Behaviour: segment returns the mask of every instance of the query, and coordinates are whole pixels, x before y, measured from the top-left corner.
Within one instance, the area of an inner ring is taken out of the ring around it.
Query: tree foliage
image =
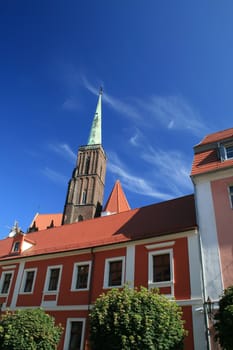
[[[216,340],[218,340],[221,346],[224,350],[232,350],[233,348],[233,286],[231,286],[226,289],[225,289],[223,294],[219,302],[219,309],[215,316],[215,321],[216,321],[214,325],[216,332]]]
[[[34,350],[38,349],[43,350],[53,350],[57,349],[57,345],[59,342],[62,332],[61,326],[56,326],[53,317],[47,314],[41,309],[22,309],[15,312],[6,312],[6,314],[2,315],[0,322],[0,350]]]
[[[104,349],[113,350],[157,350],[161,349],[166,350],[177,350],[183,348],[183,340],[186,333],[184,329],[184,322],[181,318],[182,314],[180,307],[175,302],[168,299],[154,290],[149,291],[141,286],[140,290],[129,288],[127,285],[123,290],[113,289],[107,293],[102,295],[97,299],[93,308],[90,314],[90,338],[92,350],[100,350]]]

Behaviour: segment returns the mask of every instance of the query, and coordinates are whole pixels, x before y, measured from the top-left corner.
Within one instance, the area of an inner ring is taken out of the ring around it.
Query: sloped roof
[[[203,138],[201,142],[194,147],[194,156],[192,165],[191,176],[193,176],[222,169],[228,168],[233,166],[233,159],[227,159],[221,162],[218,152],[219,152],[218,148],[218,144],[222,142],[233,141],[233,128],[232,128],[210,134]]]
[[[51,225],[52,220],[55,227],[56,226],[60,226],[62,221],[62,215],[61,213],[49,214],[41,214],[37,213],[33,219],[31,224],[30,227],[32,227],[35,222],[35,226],[39,229],[37,230],[44,230]]]
[[[119,180],[117,180],[108,199],[104,209],[104,212],[115,213],[119,213],[125,211],[130,210],[130,207],[124,192],[122,188],[121,184]]]
[[[223,141],[228,139],[233,138],[233,128],[228,128],[230,129],[227,129],[210,134],[205,136],[203,139],[197,146],[206,144],[214,142]]]
[[[23,252],[20,256],[14,257],[14,259],[29,256],[34,256],[51,253],[62,252],[101,246],[128,241],[160,236],[167,234],[177,233],[196,228],[197,225],[196,220],[194,198],[193,194],[180,198],[132,210],[122,212],[118,214],[111,215],[65,225],[45,230],[26,234],[29,239],[36,243],[33,247]],[[12,245],[12,238],[7,238],[0,241],[0,260],[10,259],[9,252]]]

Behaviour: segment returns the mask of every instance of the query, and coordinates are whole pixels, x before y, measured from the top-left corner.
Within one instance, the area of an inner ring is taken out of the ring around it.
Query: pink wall
[[[222,274],[224,289],[233,284],[233,210],[231,207],[229,196],[228,187],[233,184],[233,176],[227,178],[216,180],[211,182],[211,186],[216,220],[217,231],[219,246],[220,256],[221,262]]]

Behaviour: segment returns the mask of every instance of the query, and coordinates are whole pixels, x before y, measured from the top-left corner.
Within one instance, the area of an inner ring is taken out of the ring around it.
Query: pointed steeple
[[[97,104],[96,110],[93,121],[89,137],[88,141],[88,145],[92,145],[101,144],[102,142],[101,128],[102,120],[102,97],[103,91],[101,86],[99,93],[99,96]]]
[[[101,107],[102,89],[100,89],[96,111],[87,145],[81,146],[79,147],[76,165],[71,178],[69,182],[62,220],[62,224],[66,224],[79,221],[90,219],[101,215],[105,182],[106,164],[106,156],[102,146],[101,133],[101,120],[102,116],[101,113],[102,105]]]
[[[131,209],[128,203],[127,199],[123,190],[121,184],[119,180],[117,180],[108,199],[103,212],[103,215],[108,215],[123,212],[123,211],[127,211]]]

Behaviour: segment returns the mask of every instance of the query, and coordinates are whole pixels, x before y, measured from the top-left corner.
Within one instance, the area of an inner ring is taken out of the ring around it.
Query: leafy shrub
[[[53,350],[57,349],[57,345],[59,342],[62,332],[61,326],[56,326],[54,322],[54,318],[47,314],[41,309],[22,309],[15,312],[8,312],[1,317],[0,324],[0,349],[3,350]]]
[[[181,318],[182,314],[180,307],[175,302],[168,299],[154,290],[149,291],[141,286],[140,290],[129,288],[127,285],[123,290],[113,289],[107,293],[102,295],[97,299],[93,308],[90,314],[90,332],[91,350],[98,350],[106,349],[111,350],[160,350],[179,350],[183,348],[183,340],[186,333],[184,329],[184,322]]]
[[[214,325],[216,331],[216,335],[215,339],[220,343],[221,347],[225,350],[232,350],[233,348],[233,286],[228,287],[230,288],[225,289],[223,294],[219,302],[219,309],[215,316],[215,320],[216,322]]]

